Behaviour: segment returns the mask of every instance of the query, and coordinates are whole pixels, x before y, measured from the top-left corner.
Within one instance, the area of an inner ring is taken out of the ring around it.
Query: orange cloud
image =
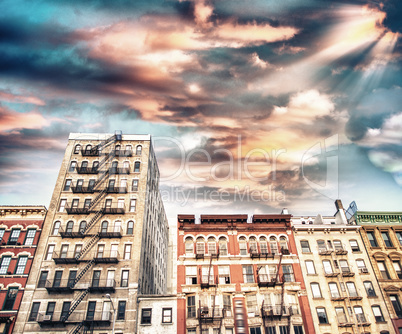
[[[0,100],[8,102],[17,103],[24,103],[37,105],[44,106],[46,103],[41,99],[37,97],[33,96],[28,96],[18,95],[1,91],[0,92]]]
[[[39,129],[49,125],[51,123],[40,114],[36,112],[22,113],[15,112],[0,106],[0,132],[4,132],[16,129],[26,128],[31,129]]]

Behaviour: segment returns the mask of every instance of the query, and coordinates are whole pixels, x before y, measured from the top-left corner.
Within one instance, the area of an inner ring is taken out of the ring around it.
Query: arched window
[[[125,156],[131,156],[132,152],[132,145],[126,145],[125,148]]]
[[[196,254],[198,255],[202,255],[202,257],[205,253],[205,242],[204,238],[200,237],[196,239]]]
[[[364,281],[363,284],[364,286],[368,297],[376,297],[376,295],[373,285],[371,281]]]
[[[187,237],[185,240],[185,254],[189,256],[193,255],[194,253],[194,243],[192,238],[191,237]]]
[[[258,250],[257,241],[255,237],[250,237],[249,242],[249,248],[250,254],[257,254],[258,252]]]
[[[239,243],[240,255],[246,255],[248,254],[247,249],[247,242],[245,237],[243,236],[239,238]]]
[[[266,237],[260,237],[259,242],[260,247],[260,251],[262,255],[267,255],[268,253],[268,246]]]
[[[103,221],[101,225],[101,233],[107,233],[108,229],[108,223],[107,221]]]
[[[336,282],[330,282],[328,285],[332,300],[333,299],[337,299],[341,297],[339,291],[338,286]]]
[[[80,144],[77,144],[74,149],[74,154],[78,154],[80,152],[81,146]]]
[[[127,224],[127,233],[128,235],[132,235],[133,233],[134,223],[133,221],[129,221]]]
[[[66,233],[72,233],[73,231],[74,222],[72,221],[68,221],[66,227]]]
[[[92,149],[92,145],[90,144],[89,144],[87,146],[86,144],[85,151],[88,155],[90,153]]]
[[[134,172],[138,173],[139,171],[140,173],[140,162],[138,161],[136,161],[134,165]]]
[[[60,225],[60,221],[55,221],[57,222],[54,222],[53,230],[52,231],[52,235],[57,235],[59,232]]]
[[[142,152],[142,146],[140,145],[139,144],[136,148],[136,154],[137,156],[141,156]]]
[[[113,161],[112,164],[112,169],[111,173],[114,174],[118,173],[117,172],[118,166],[118,161]]]
[[[116,145],[115,148],[115,152],[116,156],[119,156],[121,147],[120,145]]]
[[[227,241],[225,237],[220,237],[219,240],[219,254],[223,256],[229,255],[228,254]]]
[[[209,237],[208,240],[208,254],[211,255],[215,255],[217,254],[216,243],[216,239],[212,237]]]
[[[97,171],[99,166],[99,161],[94,161],[92,166],[93,170],[93,171]]]
[[[74,172],[76,168],[77,164],[77,162],[75,161],[71,161],[69,169],[69,172]]]
[[[126,174],[127,173],[128,175],[129,171],[129,163],[128,161],[124,161],[123,164],[123,168]]]
[[[289,252],[287,240],[285,236],[281,236],[279,242],[281,249],[281,253],[284,254],[289,254]]]
[[[273,236],[272,235],[269,239],[270,246],[271,252],[271,253],[275,255],[279,253],[277,239]]]
[[[79,230],[81,234],[85,233],[87,223],[85,222],[87,221],[81,221],[79,226]]]

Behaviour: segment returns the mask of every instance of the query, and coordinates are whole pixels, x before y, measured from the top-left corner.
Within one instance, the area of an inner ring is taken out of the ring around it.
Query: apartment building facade
[[[391,317],[395,332],[399,334],[402,333],[402,263],[402,212],[374,212],[358,211],[350,218],[350,222],[359,226],[362,239],[367,250],[373,269],[378,281],[383,294],[386,306]]]
[[[355,334],[370,333],[388,334],[393,333],[391,320],[367,252],[359,233],[360,226],[348,224],[341,201],[335,201],[337,211],[334,216],[326,216],[318,215],[314,217],[292,216],[292,224],[308,297],[317,334],[338,333],[351,333]]]
[[[164,209],[159,192],[159,172],[150,135],[92,134],[72,133],[69,139],[44,226],[42,239],[38,246],[39,256],[35,259],[22,303],[24,312],[20,313],[16,326],[17,333],[39,333],[45,331],[69,333],[107,333],[113,330],[117,333],[135,333],[137,321],[137,294],[166,294],[166,286],[168,227]]]
[[[290,223],[290,215],[284,213],[277,215],[255,215],[250,218],[246,215],[201,215],[199,222],[194,215],[178,215],[177,268],[178,314],[177,323],[178,333],[199,334],[235,334],[249,333],[254,334],[288,334],[315,333],[301,272],[297,257],[297,252]]]
[[[1,307],[0,312],[0,333],[5,334],[12,333],[21,303],[29,274],[31,269],[42,227],[47,211],[44,206],[0,206],[0,303]]]

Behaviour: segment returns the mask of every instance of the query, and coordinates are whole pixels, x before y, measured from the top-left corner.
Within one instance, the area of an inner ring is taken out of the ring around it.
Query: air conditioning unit
[[[208,307],[202,307],[201,312],[204,314],[208,314]]]
[[[368,273],[368,269],[366,268],[360,268],[361,273]]]
[[[52,319],[52,315],[44,315],[43,318],[44,321],[51,321]]]

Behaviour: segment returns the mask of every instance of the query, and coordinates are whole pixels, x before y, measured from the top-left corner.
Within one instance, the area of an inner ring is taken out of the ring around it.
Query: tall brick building
[[[315,333],[301,271],[298,261],[296,247],[290,224],[291,215],[283,213],[278,215],[273,214],[249,216],[245,215],[201,215],[200,222],[192,215],[178,215],[178,255],[177,268],[178,316],[177,323],[178,333],[198,334],[211,333],[239,334],[244,333],[258,334]]]
[[[33,265],[22,304],[22,309],[15,327],[17,333],[39,333],[45,331],[69,333],[105,333],[113,330],[117,333],[134,333],[137,321],[137,294],[166,294],[168,227],[164,209],[159,192],[159,172],[150,135],[94,134],[76,134],[70,136],[42,232],[43,236],[38,246],[38,254]]]
[[[0,333],[5,334],[11,333],[13,330],[29,274],[31,270],[33,260],[36,253],[37,244],[41,234],[43,222],[46,214],[46,208],[43,206],[0,206],[0,307]]]

